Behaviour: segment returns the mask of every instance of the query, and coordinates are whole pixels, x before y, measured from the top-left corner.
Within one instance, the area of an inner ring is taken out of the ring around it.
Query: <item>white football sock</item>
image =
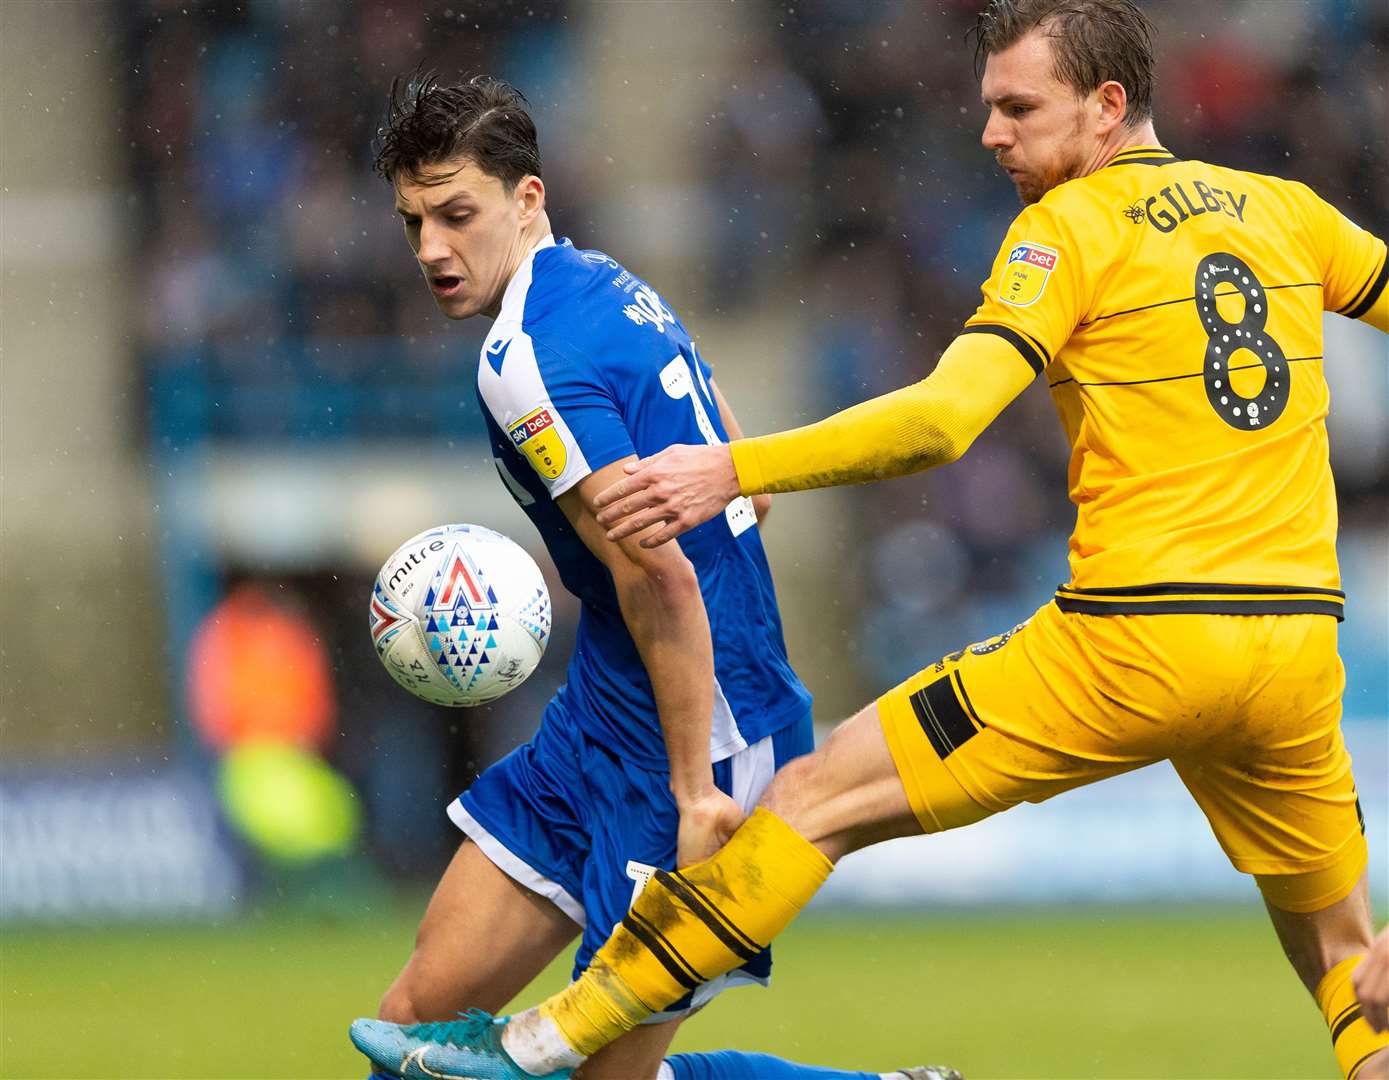
[[[571,1047],[552,1020],[540,1014],[539,1009],[533,1008],[512,1017],[502,1032],[501,1044],[519,1067],[534,1076],[543,1076],[563,1068],[575,1069],[587,1059]]]

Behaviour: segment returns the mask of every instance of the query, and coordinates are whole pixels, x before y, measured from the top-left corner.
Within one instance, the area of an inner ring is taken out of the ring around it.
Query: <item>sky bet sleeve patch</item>
[[[513,323],[498,320],[484,348],[478,368],[478,392],[483,408],[495,425],[499,468],[509,485],[518,484],[534,494],[537,479],[551,500],[561,496],[596,468],[633,453],[630,437],[607,387],[583,354],[560,360]],[[531,469],[535,476],[520,477]]]
[[[1049,277],[1059,262],[1059,254],[1056,249],[1029,241],[1022,241],[1013,246],[1001,275],[998,288],[999,299],[1013,306],[1024,307],[1031,305],[1042,295]]]
[[[568,457],[563,437],[555,424],[553,415],[547,407],[541,407],[529,413],[508,429],[509,436],[514,446],[527,457],[532,465],[540,475],[549,480],[556,480],[564,471]]]

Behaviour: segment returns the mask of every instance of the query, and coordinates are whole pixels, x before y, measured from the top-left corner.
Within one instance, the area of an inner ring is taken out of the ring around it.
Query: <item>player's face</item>
[[[520,193],[534,177],[523,181],[514,189],[486,173],[470,160],[459,160],[431,167],[421,178],[396,177],[396,208],[402,217],[405,234],[440,310],[451,319],[464,319],[480,313],[496,314],[507,282],[522,258],[525,227],[533,217]]]
[[[988,57],[980,90],[990,114],[981,140],[1012,179],[1024,204],[1032,204],[1061,182],[1082,175],[1090,151],[1087,102],[1054,76],[1050,42],[1042,32],[1033,30],[1009,48]]]

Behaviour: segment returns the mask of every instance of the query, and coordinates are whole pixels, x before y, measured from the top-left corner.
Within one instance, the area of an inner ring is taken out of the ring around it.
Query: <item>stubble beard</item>
[[[1061,160],[1056,167],[1048,170],[1039,176],[1025,176],[1014,183],[1022,203],[1026,206],[1034,204],[1039,201],[1052,189],[1069,180],[1081,176],[1085,166],[1079,153],[1076,152]]]
[[[1052,189],[1069,180],[1083,175],[1085,168],[1084,157],[1079,143],[1084,127],[1083,116],[1077,111],[1072,129],[1054,167],[1046,170],[1039,175],[1025,175],[1014,183],[1023,205],[1032,205],[1039,201]]]

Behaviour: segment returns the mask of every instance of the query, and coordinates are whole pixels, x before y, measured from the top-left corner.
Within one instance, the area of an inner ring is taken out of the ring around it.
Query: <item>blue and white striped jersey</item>
[[[537,527],[566,587],[582,604],[576,647],[556,703],[585,731],[616,754],[643,767],[666,768],[667,758],[649,679],[622,617],[610,575],[552,502],[590,473],[629,455],[648,456],[674,443],[725,442],[727,436],[709,385],[710,374],[680,321],[653,290],[607,256],[547,237],[527,257],[505,290],[501,310],[482,348],[478,372],[478,392],[501,478]],[[738,498],[723,515],[683,535],[679,542],[698,575],[712,633],[716,681],[710,756],[715,762],[809,714],[810,696],[788,663],[772,581],[750,500]]]

